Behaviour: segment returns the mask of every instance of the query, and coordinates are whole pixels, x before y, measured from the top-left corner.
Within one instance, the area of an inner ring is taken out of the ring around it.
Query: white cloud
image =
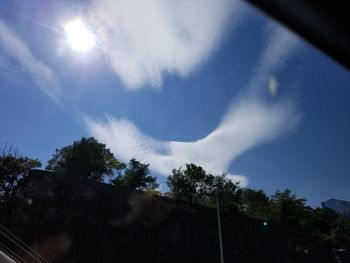
[[[239,97],[232,102],[217,128],[203,138],[192,142],[166,141],[161,141],[144,134],[131,122],[125,119],[116,119],[108,116],[106,121],[101,121],[88,118],[84,119],[91,134],[108,145],[116,155],[124,161],[135,157],[144,162],[150,163],[151,169],[166,176],[174,168],[183,167],[185,163],[194,163],[199,165],[209,172],[216,174],[226,171],[232,161],[242,154],[263,143],[271,142],[286,132],[296,127],[302,118],[291,100],[284,99],[271,103],[266,102],[262,97],[260,90],[267,91],[266,87],[270,76],[278,73],[285,61],[297,48],[298,42],[290,33],[278,27],[274,27],[269,34],[269,39],[262,53],[246,89],[246,94]],[[241,185],[247,185],[248,181],[246,177],[230,174],[230,179],[241,181]]]
[[[128,160],[134,157],[138,159],[151,164],[151,169],[163,175],[168,175],[173,168],[184,167],[184,163],[194,163],[201,166],[210,173],[218,174],[227,170],[230,163],[241,154],[262,143],[270,142],[291,128],[295,127],[299,120],[299,115],[296,114],[292,104],[288,102],[281,102],[277,104],[270,105],[258,100],[243,99],[235,103],[217,128],[202,139],[192,142],[164,141],[160,141],[143,134],[134,124],[127,120],[123,119],[116,119],[109,117],[107,122],[98,121],[91,119],[87,119],[88,128],[91,134],[108,145],[116,155],[123,160]],[[247,185],[247,177],[230,175],[235,180],[241,181],[242,185]]]
[[[273,75],[278,73],[279,70],[283,68],[284,64],[298,49],[301,43],[298,36],[289,31],[282,27],[271,23],[267,25],[266,30],[267,43],[266,44],[262,51],[247,87],[247,93],[258,95],[265,91],[264,87],[268,81]]]
[[[224,36],[224,32],[228,23],[232,25],[236,24],[242,12],[241,3],[235,0],[149,0],[145,1],[139,0],[95,0],[90,15],[95,23],[102,48],[115,72],[129,89],[137,89],[145,85],[150,85],[157,88],[161,88],[163,73],[174,73],[183,77],[187,76],[203,63],[217,46]]]
[[[0,46],[6,51],[7,55],[14,57],[31,75],[31,76],[37,85],[39,87],[49,96],[57,102],[59,102],[58,99],[61,95],[61,91],[56,80],[53,72],[48,66],[37,59],[33,55],[28,47],[25,43],[5,22],[0,19]]]

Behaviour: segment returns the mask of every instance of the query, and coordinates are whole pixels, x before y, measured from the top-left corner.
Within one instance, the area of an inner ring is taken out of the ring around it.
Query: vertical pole
[[[221,263],[224,263],[223,246],[222,241],[221,224],[220,215],[219,202],[217,194],[216,196],[217,213],[218,227],[219,239],[220,249],[220,253]]]

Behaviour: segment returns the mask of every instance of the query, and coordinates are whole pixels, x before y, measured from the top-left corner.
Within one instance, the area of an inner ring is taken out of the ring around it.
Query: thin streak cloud
[[[43,92],[54,100],[59,104],[59,99],[62,95],[60,88],[52,70],[45,64],[39,60],[32,54],[30,50],[26,44],[5,22],[0,19],[0,45],[6,53],[6,55],[10,56],[16,59],[18,63],[20,63],[31,76],[34,81],[38,87],[42,89]]]

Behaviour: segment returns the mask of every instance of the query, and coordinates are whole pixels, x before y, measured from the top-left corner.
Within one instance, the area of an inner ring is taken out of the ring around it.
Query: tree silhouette
[[[256,190],[248,188],[243,188],[242,193],[241,199],[243,212],[249,216],[256,218],[264,219],[264,220],[268,219],[270,206],[270,200],[266,193],[262,190]]]
[[[111,182],[117,186],[122,186],[132,190],[144,191],[145,190],[153,190],[159,186],[156,182],[156,178],[149,175],[150,171],[149,170],[149,164],[144,164],[140,162],[135,159],[131,159],[123,175],[119,175]]]
[[[167,184],[173,197],[176,199],[180,199],[203,204],[211,206],[215,205],[216,196],[220,199],[220,205],[226,208],[232,209],[233,208],[238,208],[240,190],[238,184],[228,179],[226,173],[216,176],[209,174],[201,167],[194,164],[186,164],[186,169],[182,170],[181,168],[173,170],[171,175],[168,175]]]
[[[25,177],[31,169],[41,166],[41,162],[36,159],[31,159],[27,157],[21,155],[15,150],[12,147],[4,146],[0,153],[0,199],[7,200],[11,195],[15,186],[20,179]]]
[[[98,142],[95,138],[91,137],[92,138],[84,138],[60,149],[56,149],[56,152],[48,162],[46,169],[52,171],[61,176],[76,180],[89,180],[99,182],[107,177],[111,177],[116,174],[119,170],[125,168],[125,165],[116,159],[110,149],[106,148],[106,145]]]

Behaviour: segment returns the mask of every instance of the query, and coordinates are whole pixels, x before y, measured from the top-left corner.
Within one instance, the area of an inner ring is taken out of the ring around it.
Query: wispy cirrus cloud
[[[209,172],[217,174],[226,171],[232,161],[242,154],[263,143],[267,143],[276,139],[286,132],[296,127],[301,120],[301,116],[293,102],[287,99],[280,100],[270,104],[264,100],[259,89],[267,90],[267,81],[270,76],[277,74],[285,62],[298,47],[298,41],[295,36],[283,29],[275,27],[269,33],[269,39],[261,54],[257,64],[247,85],[246,92],[232,102],[217,128],[203,138],[191,142],[181,141],[161,141],[146,135],[128,119],[118,119],[108,116],[106,122],[90,118],[85,118],[88,130],[94,136],[108,145],[117,156],[123,160],[127,160],[134,157],[151,164],[151,169],[163,175],[168,175],[172,168],[183,167],[185,163],[195,163],[201,166]],[[231,179],[240,181],[243,186],[248,184],[248,177],[229,174]]]
[[[60,88],[52,70],[45,64],[36,58],[32,53],[26,44],[5,22],[0,19],[0,47],[2,47],[8,56],[15,58],[31,76],[39,88],[41,88],[43,92],[57,102],[59,102],[59,99],[62,95]]]
[[[230,22],[231,27],[237,24],[243,11],[242,4],[235,0],[179,0],[175,1],[169,0],[95,0],[90,14],[96,25],[98,35],[103,49],[114,71],[120,78],[127,88],[136,90],[146,85],[157,88],[161,87],[164,73],[171,73],[185,77],[194,71],[209,57],[223,39],[225,30]]]
[[[173,168],[184,167],[185,163],[194,163],[203,167],[209,172],[216,174],[227,171],[228,167],[233,160],[243,153],[262,143],[266,143],[272,141],[277,138],[285,132],[296,126],[299,121],[299,115],[295,113],[295,107],[289,102],[282,102],[272,105],[268,105],[261,101],[247,99],[238,102],[234,105],[223,119],[219,126],[205,137],[196,141],[190,142],[168,141],[160,141],[144,134],[131,122],[125,119],[116,119],[109,116],[107,122],[98,121],[91,119],[87,119],[87,125],[91,134],[108,145],[116,155],[123,160],[135,158],[151,164],[151,169],[163,175],[168,175]],[[240,181],[242,185],[247,185],[247,178],[243,176],[230,175],[232,179]]]
[[[251,77],[247,85],[246,89],[246,93],[252,94],[261,95],[261,91],[266,91],[260,87],[266,85],[267,80],[273,75],[278,73],[280,69],[282,69],[285,63],[298,49],[300,45],[300,40],[296,35],[289,31],[275,24],[269,23],[266,27],[266,34],[267,42],[262,51],[255,67],[252,72]]]

